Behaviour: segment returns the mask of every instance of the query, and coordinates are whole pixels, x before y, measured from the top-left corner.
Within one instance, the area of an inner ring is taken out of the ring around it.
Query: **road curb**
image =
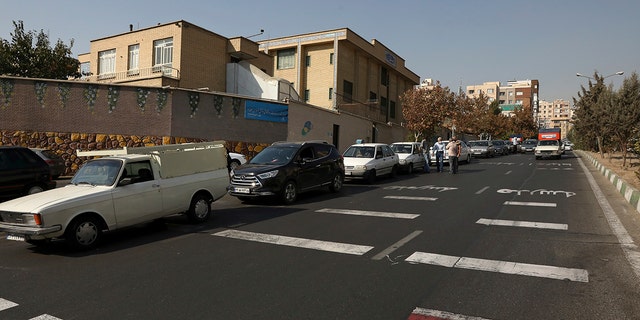
[[[597,159],[590,155],[584,152],[580,151],[573,151],[581,157],[589,160],[596,168],[599,171],[611,182],[618,191],[625,199],[628,202],[635,208],[638,213],[640,213],[640,191],[639,191],[630,185],[611,170],[600,163]]]

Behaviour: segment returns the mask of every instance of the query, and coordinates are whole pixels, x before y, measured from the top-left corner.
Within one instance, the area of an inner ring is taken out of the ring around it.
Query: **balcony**
[[[168,66],[153,66],[155,67],[147,68],[130,70],[122,72],[94,75],[82,76],[79,80],[91,82],[107,82],[111,83],[128,82],[146,79],[155,78],[166,77],[178,80],[180,79],[180,72],[178,69]]]

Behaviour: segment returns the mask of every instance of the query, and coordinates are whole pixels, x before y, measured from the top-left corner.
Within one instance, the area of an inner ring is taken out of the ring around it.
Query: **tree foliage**
[[[611,86],[605,86],[603,77],[595,73],[593,79],[589,81],[587,89],[583,86],[578,94],[578,99],[574,98],[574,104],[577,108],[574,116],[575,130],[574,136],[578,138],[582,146],[593,149],[597,148],[602,157],[606,149],[611,148],[619,149],[623,154],[623,165],[626,165],[626,155],[627,147],[633,138],[637,138],[640,130],[640,82],[635,71],[631,76],[625,79],[621,88],[617,91]]]
[[[425,88],[411,89],[403,93],[400,97],[403,106],[402,110],[404,120],[405,118],[407,128],[413,132],[416,140],[421,136],[427,137],[433,134],[454,112],[455,100],[455,94],[450,91],[448,87],[442,87],[438,81],[435,86],[429,89]]]
[[[57,79],[64,79],[79,77],[79,61],[71,56],[71,49],[73,45],[73,38],[70,42],[69,46],[65,45],[59,38],[53,47],[52,47],[47,34],[42,30],[38,32],[34,31],[25,31],[23,21],[14,21],[13,24],[15,29],[11,36],[11,42],[0,38],[0,74],[14,76],[34,78]]]

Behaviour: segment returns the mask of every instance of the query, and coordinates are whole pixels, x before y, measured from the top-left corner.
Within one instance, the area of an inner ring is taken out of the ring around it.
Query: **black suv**
[[[331,192],[338,192],[342,187],[344,180],[344,162],[342,156],[333,145],[320,141],[309,141],[305,142],[277,142],[264,149],[247,163],[232,170],[230,184],[227,190],[230,195],[235,196],[244,201],[263,196],[278,197],[286,204],[290,204],[296,201],[298,194],[310,190],[328,186]]]
[[[2,201],[38,192],[55,188],[56,184],[52,179],[50,168],[48,164],[34,152],[27,148],[16,146],[0,146],[0,201]]]

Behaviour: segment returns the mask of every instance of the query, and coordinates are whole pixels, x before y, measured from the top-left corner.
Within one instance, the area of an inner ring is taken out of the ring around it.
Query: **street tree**
[[[608,111],[610,116],[610,125],[608,126],[613,139],[622,152],[623,156],[623,166],[626,166],[627,151],[629,143],[634,136],[640,131],[640,82],[638,78],[638,74],[634,72],[630,77],[624,79],[622,86],[614,97],[611,107]]]
[[[5,75],[21,77],[52,79],[60,79],[64,80],[80,76],[79,69],[79,61],[71,56],[71,51],[73,44],[73,38],[68,46],[59,39],[52,48],[48,35],[42,30],[38,31],[25,31],[23,21],[12,21],[15,29],[11,36],[11,41],[0,38],[0,75]]]
[[[455,103],[455,94],[450,91],[448,87],[442,87],[438,81],[433,88],[416,88],[405,91],[400,97],[403,106],[402,110],[407,129],[413,132],[416,142],[420,136],[428,137],[434,134],[437,128],[442,127],[446,120],[452,116]]]
[[[537,125],[533,117],[533,112],[531,106],[523,106],[523,107],[515,109],[512,117],[509,117],[509,123],[508,128],[509,132],[516,134],[520,134],[524,137],[531,137],[535,136],[538,130]]]
[[[606,112],[601,105],[605,100],[603,100],[603,94],[610,89],[604,84],[604,78],[595,71],[593,79],[596,81],[589,80],[588,87],[581,86],[581,90],[578,94],[578,98],[572,98],[576,107],[575,118],[575,129],[578,134],[582,145],[597,149],[601,156],[604,156],[603,143],[606,130],[606,121],[603,121],[607,116]]]

